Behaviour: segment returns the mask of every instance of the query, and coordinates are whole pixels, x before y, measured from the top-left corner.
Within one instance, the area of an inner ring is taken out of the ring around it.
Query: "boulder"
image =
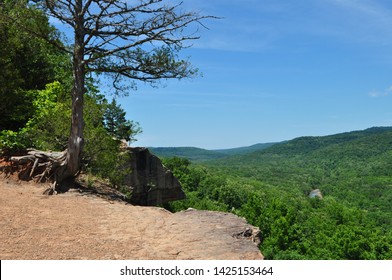
[[[316,198],[323,199],[323,196],[320,190],[318,189],[314,189],[316,190],[312,190],[309,195],[310,198]]]
[[[167,202],[184,199],[185,195],[178,180],[169,169],[164,166],[159,158],[151,153],[147,148],[141,147],[127,147],[124,151],[130,155],[129,159],[125,164],[124,168],[131,171],[124,177],[124,183],[126,187],[128,187],[132,194],[131,197],[131,203],[144,206],[152,206],[161,205]]]

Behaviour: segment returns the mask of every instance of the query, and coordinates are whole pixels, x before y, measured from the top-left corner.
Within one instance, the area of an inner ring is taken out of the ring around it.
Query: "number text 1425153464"
[[[271,275],[272,277],[273,271],[272,267],[214,267],[214,275],[230,275],[234,276],[236,275],[240,276],[253,275],[260,275],[264,276]]]

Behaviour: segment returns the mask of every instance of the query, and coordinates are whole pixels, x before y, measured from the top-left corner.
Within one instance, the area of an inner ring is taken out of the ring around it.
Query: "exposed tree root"
[[[66,174],[67,164],[67,151],[57,152],[48,152],[29,149],[26,155],[16,156],[10,157],[9,161],[10,161],[13,168],[20,170],[19,177],[22,180],[34,180],[38,182],[51,182],[50,187],[43,193],[49,195],[56,194],[58,191],[63,192],[68,190],[70,181],[65,174]]]

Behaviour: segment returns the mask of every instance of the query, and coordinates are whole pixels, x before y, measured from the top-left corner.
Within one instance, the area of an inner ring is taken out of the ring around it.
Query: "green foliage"
[[[19,132],[7,131],[1,131],[0,136],[0,149],[4,152],[12,153],[27,148],[34,148],[42,150],[63,150],[67,147],[68,137],[70,126],[71,102],[69,94],[67,94],[65,86],[58,82],[47,84],[45,90],[28,91],[32,97],[33,112],[32,117],[27,121],[26,126],[19,130]],[[120,172],[119,169],[126,159],[124,154],[120,153],[120,144],[105,127],[104,122],[105,118],[104,114],[108,103],[104,96],[99,94],[91,83],[85,98],[84,115],[85,113],[85,125],[83,162],[86,170],[103,178],[108,178],[113,185],[120,185],[122,182],[122,177],[126,171]],[[128,130],[129,136],[133,138],[141,130]]]
[[[163,159],[163,164],[170,169],[180,182],[187,196],[186,200],[172,202],[167,205],[167,209],[174,211],[184,210],[188,208],[193,208],[201,210],[226,211],[228,210],[228,206],[220,201],[214,198],[215,194],[211,192],[225,185],[225,181],[222,177],[214,176],[205,169],[203,168],[191,166],[191,162],[189,160],[181,158],[171,158],[167,159]]]
[[[85,96],[84,114],[85,126],[84,140],[85,138],[83,158],[87,169],[94,174],[99,175],[100,177],[109,179],[112,184],[116,186],[121,186],[124,176],[129,170],[122,170],[123,163],[128,160],[126,154],[121,153],[120,146],[120,139],[126,139],[129,141],[134,141],[137,134],[141,132],[140,127],[134,122],[126,120],[124,111],[115,101],[108,103],[107,99],[95,88],[94,84],[90,80],[89,90]],[[106,125],[111,121],[113,121],[110,126]]]
[[[69,96],[66,94],[64,86],[58,82],[54,82],[45,86],[47,87],[43,90],[33,91],[34,98],[32,103],[34,108],[33,116],[29,119],[24,129],[28,134],[33,147],[42,150],[63,150],[66,148],[70,126],[70,103]]]
[[[133,138],[137,134],[141,133],[142,131],[138,123],[126,119],[126,114],[124,110],[117,103],[114,98],[111,103],[107,103],[104,114],[104,126],[111,136],[118,140],[122,140],[123,139],[127,141],[127,142],[136,140]]]
[[[368,130],[323,137],[303,137],[243,156],[239,155],[194,166],[186,159],[169,159],[165,161],[180,180],[189,199],[171,204],[173,210],[181,210],[190,207],[200,209],[231,211],[246,218],[248,222],[260,228],[262,235],[261,251],[267,259],[392,259],[392,160],[392,128],[373,128]],[[324,195],[323,199],[309,198],[309,192],[318,187]]]
[[[44,90],[31,90],[26,92],[26,95],[30,97],[31,103],[31,112],[30,117],[26,122],[25,126],[16,131],[6,130],[2,131],[0,135],[0,149],[7,153],[17,152],[19,150],[23,150],[27,148],[35,148],[43,150],[62,150],[65,148],[67,139],[65,137],[69,130],[69,119],[70,111],[62,99],[65,95],[64,88],[59,82],[54,82],[47,85]],[[8,119],[7,122],[13,121]]]
[[[31,117],[34,112],[32,104],[34,96],[28,93],[31,90],[37,90],[44,89],[45,85],[55,80],[64,78],[64,73],[68,70],[69,59],[45,42],[44,38],[55,40],[58,35],[57,31],[50,26],[47,18],[42,12],[27,7],[26,1],[4,1],[0,7],[0,67],[1,71],[0,80],[0,130],[10,130],[17,131],[22,128]],[[42,39],[33,36],[18,25],[11,17],[17,16],[21,22],[34,32],[39,32],[43,37]]]
[[[254,193],[242,208],[240,214],[248,219],[248,221],[260,228],[263,236],[263,242],[260,249],[268,259],[388,259],[392,254],[387,232],[362,210],[347,206],[331,198],[327,198],[323,200],[318,200],[302,197],[292,197],[282,192],[278,197],[273,191],[259,192]],[[384,239],[379,240],[382,235]]]
[[[121,154],[120,150],[119,143],[109,135],[102,125],[94,128],[86,126],[85,133],[85,146],[83,154],[83,159],[85,167],[88,171],[103,178],[107,178],[115,186],[121,185],[124,174],[120,172],[120,168],[126,159],[124,157],[125,155]]]
[[[91,173],[110,180],[113,185],[117,185],[121,184],[123,175],[120,174],[119,169],[125,161],[125,155],[121,154],[119,142],[105,127],[105,113],[107,109],[108,101],[97,91],[92,82],[94,81],[89,81],[89,87],[84,99],[84,113],[85,117],[84,144],[83,160],[85,168]],[[34,116],[27,124],[27,129],[34,147],[43,150],[62,150],[66,148],[68,140],[68,136],[70,128],[71,103],[70,96],[65,93],[64,86],[57,82],[47,85],[46,89],[36,92],[33,103],[36,110]],[[140,130],[134,131],[130,128],[127,132],[130,137],[134,137]],[[120,110],[121,108],[115,108],[112,103],[112,108]]]
[[[26,139],[26,135],[22,132],[15,132],[11,130],[3,130],[1,131],[0,132],[0,154],[4,154],[8,155],[25,149],[28,147],[28,140]]]

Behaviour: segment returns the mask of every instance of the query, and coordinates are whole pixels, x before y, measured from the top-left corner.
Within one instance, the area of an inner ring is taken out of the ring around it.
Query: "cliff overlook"
[[[189,210],[173,214],[161,208],[133,206],[106,196],[101,197],[80,189],[72,189],[64,194],[52,196],[42,195],[46,185],[29,182],[19,182],[1,175],[0,180],[0,259],[9,259],[145,259],[263,259],[257,246],[259,229],[247,224],[245,220],[234,215],[220,212]]]

